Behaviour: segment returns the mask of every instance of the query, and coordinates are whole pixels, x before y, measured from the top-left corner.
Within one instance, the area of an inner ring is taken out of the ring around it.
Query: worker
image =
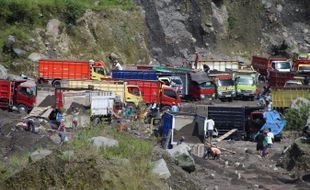
[[[179,112],[179,109],[175,102],[172,103],[171,111],[175,113]]]
[[[205,121],[204,128],[206,132],[206,136],[209,140],[210,145],[212,142],[213,134],[215,123],[213,119],[206,119]]]
[[[123,68],[120,63],[116,60],[115,63],[115,68],[118,70],[123,70]]]
[[[59,137],[60,137],[60,142],[61,140],[60,144],[62,144],[67,141],[68,141],[68,138],[66,134],[66,127],[64,123],[64,120],[62,120],[60,124],[58,129],[57,129]]]
[[[73,108],[72,117],[72,127],[74,131],[76,131],[78,126],[79,116],[79,112],[78,108]]]
[[[195,66],[194,64],[194,69],[198,69],[199,55],[199,53],[197,52],[195,52],[195,61],[194,62]]]
[[[220,157],[221,152],[220,149],[212,146],[211,146],[209,147],[208,147],[206,152],[204,156],[204,159],[209,159],[210,156],[212,156],[214,160],[217,159],[221,158]]]
[[[64,118],[61,110],[57,110],[56,119],[57,124],[60,125],[61,122]]]
[[[33,133],[38,133],[36,131],[35,122],[33,118],[30,118],[26,120],[27,128],[27,130],[32,132]]]
[[[260,131],[257,137],[256,138],[257,146],[256,144],[256,149],[258,152],[258,154],[261,154],[263,149],[263,142],[265,138],[263,130],[260,130]]]

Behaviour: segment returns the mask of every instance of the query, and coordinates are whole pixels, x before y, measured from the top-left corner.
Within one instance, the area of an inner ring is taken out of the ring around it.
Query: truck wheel
[[[54,80],[52,83],[53,87],[58,88],[62,87],[61,86],[60,80]]]
[[[28,109],[25,105],[21,104],[19,105],[18,106],[18,112],[21,114],[26,115],[28,113]]]
[[[99,117],[95,117],[92,122],[94,126],[98,126],[101,122],[101,119]]]

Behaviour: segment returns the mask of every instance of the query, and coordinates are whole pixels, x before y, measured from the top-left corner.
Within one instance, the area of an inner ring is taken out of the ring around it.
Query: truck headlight
[[[205,95],[200,95],[201,100],[202,99],[205,99]]]

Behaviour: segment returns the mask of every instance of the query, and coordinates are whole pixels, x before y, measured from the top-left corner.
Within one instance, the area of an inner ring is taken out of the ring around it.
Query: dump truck
[[[197,69],[200,70],[204,71],[205,66],[208,66],[210,70],[223,71],[225,71],[226,68],[231,69],[235,69],[233,70],[240,69],[240,67],[242,62],[235,60],[199,60],[197,64]],[[192,62],[192,68],[195,69],[195,62]]]
[[[55,88],[55,108],[59,110],[63,109],[66,110],[70,109],[73,103],[78,103],[78,104],[90,109],[91,113],[90,114],[90,120],[96,125],[104,121],[110,122],[111,120],[112,113],[115,96],[114,92],[109,91],[91,90],[72,89],[66,88]]]
[[[201,71],[202,72],[191,72],[190,75],[190,88],[189,95],[190,99],[197,100],[206,100],[212,98],[213,100],[216,96],[216,86],[212,80],[205,72]]]
[[[139,106],[142,100],[141,92],[139,88],[139,86],[130,84],[126,82],[118,80],[119,81],[113,80],[102,81],[82,80],[62,80],[61,83],[61,88],[82,89],[92,89],[106,91],[110,91],[114,93],[116,97],[117,98],[121,100],[122,102],[135,107]]]
[[[226,100],[232,101],[234,97],[235,99],[236,94],[234,81],[232,79],[232,74],[227,72],[212,72],[207,75],[213,80],[213,81],[216,86],[216,97],[222,100],[228,99]]]
[[[207,115],[208,119],[213,119],[215,123],[215,128],[217,128],[219,135],[222,135],[229,131],[233,129],[237,129],[237,132],[234,133],[234,138],[240,139],[251,138],[262,126],[265,122],[260,121],[255,124],[251,121],[262,118],[263,112],[259,111],[262,107],[232,106],[208,106],[207,111]]]
[[[272,106],[274,109],[281,110],[292,107],[291,106],[293,101],[298,98],[302,97],[303,98],[310,99],[310,87],[300,86],[296,86],[294,87],[277,87],[271,88],[272,104]]]
[[[92,60],[88,61],[63,60],[41,59],[38,63],[38,83],[49,83],[55,86],[59,86],[61,80],[65,79],[84,80],[101,80],[104,78],[109,78],[109,71],[106,65],[103,61],[98,61],[96,62]]]
[[[255,70],[261,74],[261,75],[266,77],[268,75],[268,71],[272,70],[276,70],[280,72],[290,72],[292,68],[292,66],[290,60],[286,58],[267,58],[255,56],[252,57],[252,62],[251,64]]]
[[[129,83],[127,84],[138,86],[141,92],[144,101],[148,104],[155,103],[159,104],[162,109],[166,109],[171,106],[172,106],[174,102],[177,106],[181,101],[180,96],[178,92],[178,89],[164,84],[158,80],[159,76],[157,72],[155,71],[139,70],[135,71],[131,70],[115,71],[113,69],[112,74],[112,79],[123,80]]]
[[[5,109],[11,110],[15,108],[17,108],[20,113],[27,113],[32,110],[32,109],[35,105],[36,101],[37,91],[36,85],[34,81],[26,80],[0,80],[0,108]]]
[[[306,72],[310,72],[310,60],[295,60],[293,63],[293,70],[296,72],[302,73]]]
[[[141,91],[141,92],[144,102],[148,104],[155,103],[159,104],[161,109],[165,110],[171,107],[174,102],[178,107],[181,100],[178,93],[176,89],[174,88],[169,87],[163,84],[159,81],[149,80],[125,80],[127,81],[129,85],[133,85],[138,86]]]
[[[236,95],[237,96],[235,97],[250,99],[252,102],[257,94],[257,85],[256,87],[257,81],[257,74],[255,71],[249,70],[231,70],[231,71],[233,75],[233,79],[235,83]]]

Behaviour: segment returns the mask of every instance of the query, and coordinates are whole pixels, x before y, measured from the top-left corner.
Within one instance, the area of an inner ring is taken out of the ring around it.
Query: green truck
[[[249,99],[252,101],[253,101],[257,93],[257,84],[256,86],[257,80],[257,74],[255,71],[249,70],[231,70],[235,84],[236,93],[236,97],[244,99]]]

